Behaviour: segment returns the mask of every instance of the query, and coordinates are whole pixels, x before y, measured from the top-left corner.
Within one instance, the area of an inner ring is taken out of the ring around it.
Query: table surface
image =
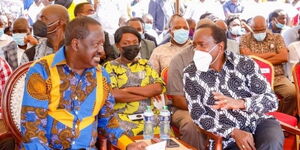
[[[173,138],[171,139],[174,139],[181,144],[187,148],[185,149],[193,150],[197,150],[197,149],[183,141],[179,139]],[[142,140],[143,140],[143,136],[141,135],[136,135],[138,136],[130,137],[130,138],[135,141]],[[155,138],[159,138],[159,135],[154,135]]]

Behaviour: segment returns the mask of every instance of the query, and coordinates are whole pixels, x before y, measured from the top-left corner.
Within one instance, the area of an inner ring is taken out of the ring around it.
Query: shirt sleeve
[[[183,85],[182,78],[183,80],[183,75],[184,63],[180,60],[182,59],[177,59],[180,57],[176,57],[180,55],[176,55],[171,61],[168,70],[168,80],[173,82],[167,82],[167,93],[171,95],[179,95],[184,96]]]
[[[250,97],[244,98],[244,99],[246,103],[246,111],[250,112],[254,112],[259,114],[276,111],[278,107],[278,100],[271,87],[269,83],[266,79],[261,73],[259,67],[254,61],[249,59],[248,61],[252,61],[253,72],[248,74],[246,78],[248,79],[247,85],[250,90],[252,96]]]
[[[99,134],[103,135],[108,138],[110,142],[114,145],[117,145],[120,149],[125,150],[127,145],[133,142],[133,141],[128,138],[124,133],[124,131],[120,128],[118,127],[120,126],[118,121],[114,116],[114,112],[113,107],[115,103],[115,100],[111,93],[110,81],[108,73],[105,71],[103,71],[103,77],[105,77],[107,82],[108,83],[103,83],[108,85],[106,86],[109,86],[109,91],[105,91],[108,92],[108,95],[104,105],[101,109],[98,115],[98,128]]]
[[[157,72],[157,71],[153,69],[151,65],[148,63],[146,67],[147,67],[146,70],[146,74],[149,75],[150,79],[150,84],[155,83],[160,83],[162,87],[163,90],[162,91],[163,93],[166,92],[166,85],[165,83]]]
[[[47,115],[49,96],[49,89],[46,88],[51,86],[47,85],[48,82],[49,84],[48,74],[45,70],[45,66],[38,62],[33,66],[29,70],[26,76],[25,81],[25,86],[22,105],[21,114],[21,132],[23,141],[22,145],[25,149],[36,150],[46,150],[50,149],[48,146],[48,142],[46,137]]]
[[[150,57],[149,62],[155,71],[156,70],[159,74],[160,72],[163,68],[161,68],[160,63],[159,57],[157,53],[159,49],[158,48],[160,47],[158,47],[154,49],[153,52]]]

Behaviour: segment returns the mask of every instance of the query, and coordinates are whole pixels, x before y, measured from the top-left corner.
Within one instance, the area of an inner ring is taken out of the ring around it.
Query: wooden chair
[[[20,123],[22,99],[23,99],[24,87],[25,77],[28,70],[31,64],[31,62],[29,62],[19,67],[12,73],[5,86],[2,96],[2,102],[3,118],[5,126],[8,128],[8,132],[14,137],[16,145],[16,148],[20,146],[21,140],[21,136],[20,129],[21,131]]]
[[[22,141],[21,136],[21,127],[20,123],[21,111],[23,96],[24,91],[25,81],[26,74],[32,62],[29,62],[17,68],[12,74],[8,80],[4,89],[4,91],[2,95],[2,100],[3,118],[5,126],[8,128],[8,133],[4,134],[5,135],[0,135],[0,138],[8,138],[13,137],[15,140],[15,144],[16,150],[20,146]],[[99,150],[117,150],[117,148],[113,146],[110,142],[108,142],[106,138],[100,135],[98,137],[97,146]]]

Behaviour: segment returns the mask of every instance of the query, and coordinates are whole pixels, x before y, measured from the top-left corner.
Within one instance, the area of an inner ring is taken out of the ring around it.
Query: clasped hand
[[[236,100],[230,97],[226,96],[221,93],[217,92],[212,92],[212,93],[214,96],[215,101],[215,105],[212,106],[212,108],[216,109],[229,110],[227,109],[237,110],[244,109],[245,107],[245,102],[242,100]]]

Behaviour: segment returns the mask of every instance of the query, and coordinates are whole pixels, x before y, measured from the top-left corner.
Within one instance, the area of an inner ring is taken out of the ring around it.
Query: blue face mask
[[[17,45],[22,46],[26,45],[25,44],[24,39],[27,34],[28,33],[16,33],[12,35],[13,39],[17,44]]]
[[[0,38],[4,33],[4,28],[0,28]]]
[[[183,44],[188,40],[189,36],[189,30],[181,29],[177,30],[174,31],[174,35],[173,39],[174,39],[176,43],[181,44]]]
[[[145,30],[146,31],[151,30],[153,25],[152,24],[146,23],[144,28]]]
[[[255,33],[253,34],[254,38],[258,41],[263,41],[264,40],[266,36],[266,32],[262,32],[264,33]]]
[[[283,29],[285,25],[280,23],[276,23],[275,26],[280,29]]]

